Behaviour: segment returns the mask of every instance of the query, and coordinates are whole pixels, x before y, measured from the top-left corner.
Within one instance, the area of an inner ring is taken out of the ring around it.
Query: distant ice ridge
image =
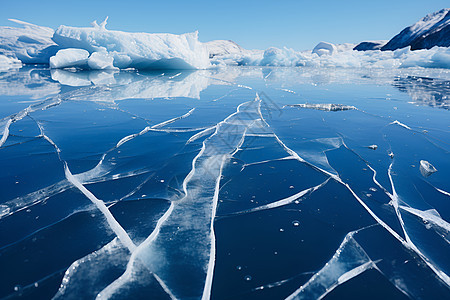
[[[100,25],[93,21],[93,27],[89,28],[78,28],[61,25],[54,34],[52,40],[58,44],[60,48],[72,48],[85,50],[92,55],[98,52],[98,56],[104,56],[97,61],[104,61],[107,57],[112,57],[113,61],[113,66],[122,69],[128,68],[143,69],[205,69],[210,66],[208,49],[198,40],[198,32],[188,33],[179,35],[167,34],[132,33],[117,31],[110,31],[105,28],[106,20]],[[88,62],[89,68],[93,69],[98,68],[94,64]],[[64,67],[71,67],[66,63],[69,61],[65,60]],[[77,60],[74,64],[78,64]]]
[[[288,48],[281,49],[272,47],[264,51],[244,51],[240,54],[235,54],[216,56],[213,61],[214,64],[260,66],[299,67],[299,66],[316,67],[371,68],[396,68],[413,67],[436,68],[450,68],[450,47],[437,47],[427,50],[420,50],[412,51],[407,47],[393,51],[382,51],[378,50],[368,51],[360,51],[348,50],[349,47],[342,47],[329,43],[321,42],[315,47],[313,51],[306,51],[298,52]]]

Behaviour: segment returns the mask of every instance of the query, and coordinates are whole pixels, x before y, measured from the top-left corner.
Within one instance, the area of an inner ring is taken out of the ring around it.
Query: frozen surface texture
[[[436,46],[443,47],[450,47],[450,8],[446,8],[434,13],[429,14],[414,24],[406,28],[390,40],[386,45],[381,48],[381,50],[394,50],[410,46],[412,50],[423,49],[429,49]]]
[[[0,278],[0,298],[31,299],[434,299],[447,299],[450,293],[450,170],[449,93],[450,71],[443,69],[415,69],[226,67],[213,70],[158,72],[106,70],[84,71],[24,67],[0,73]],[[88,64],[92,56],[99,69],[106,60],[99,49],[91,54],[78,48],[55,58]],[[274,50],[263,54],[267,61],[280,53]]]

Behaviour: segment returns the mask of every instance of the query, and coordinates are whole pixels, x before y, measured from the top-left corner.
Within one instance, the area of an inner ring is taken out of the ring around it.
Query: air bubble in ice
[[[437,172],[437,170],[432,164],[427,161],[423,160],[421,160],[420,163],[420,170],[421,174],[425,177],[427,177],[436,172]]]
[[[298,227],[300,224],[300,222],[296,220],[292,222],[292,224],[294,227]]]
[[[368,146],[369,149],[376,150],[378,146],[374,144],[375,145],[372,145]]]
[[[389,152],[388,154],[392,159],[394,157],[394,153],[393,152]]]
[[[242,266],[239,265],[237,266],[236,267],[237,270],[242,270]]]
[[[244,278],[245,281],[251,281],[252,279],[253,278],[249,275],[246,275]]]
[[[21,285],[18,285],[14,286],[14,291],[18,292],[19,291],[23,288],[22,287]]]
[[[373,192],[376,192],[378,190],[376,188],[372,187],[370,187],[369,190]]]
[[[280,232],[284,232],[284,229],[282,228],[279,229]]]

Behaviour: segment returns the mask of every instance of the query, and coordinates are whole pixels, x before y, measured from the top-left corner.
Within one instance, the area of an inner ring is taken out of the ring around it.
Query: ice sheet
[[[1,200],[0,205],[0,276],[7,279],[0,289],[0,297],[65,298],[96,297],[100,299],[153,297],[157,298],[322,299],[343,297],[440,299],[447,296],[450,289],[448,252],[450,227],[448,137],[446,100],[450,76],[447,70],[403,69],[384,71],[364,69],[253,68],[247,67],[185,72],[86,71],[30,69],[9,70],[0,79],[2,109],[0,157]],[[421,172],[434,169],[438,170],[425,178]]]

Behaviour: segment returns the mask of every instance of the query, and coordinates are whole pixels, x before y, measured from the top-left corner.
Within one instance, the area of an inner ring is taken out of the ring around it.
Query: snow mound
[[[423,49],[429,49],[435,46],[446,47],[450,47],[450,8],[446,8],[434,13],[429,14],[414,24],[404,29],[390,40],[381,50],[393,50],[410,46],[412,50]]]
[[[78,28],[61,25],[54,34],[52,39],[62,48],[73,48],[84,49],[90,53],[99,52],[104,53],[113,58],[113,66],[123,69],[125,68],[146,69],[204,69],[210,66],[208,50],[202,43],[198,41],[198,32],[188,33],[179,35],[167,34],[132,33],[108,30],[105,28],[106,20],[100,25],[93,21],[93,27],[89,28]]]
[[[22,67],[22,64],[18,59],[10,57],[5,56],[0,54],[0,71],[5,71],[11,69],[16,69]]]
[[[245,50],[243,48],[233,41],[229,40],[216,40],[204,43],[208,51],[210,59],[216,56],[239,53],[241,53]]]
[[[22,28],[18,27],[12,27],[6,26],[0,27],[0,54],[6,56],[15,57],[24,63],[30,63],[34,64],[39,63],[48,63],[50,56],[54,55],[58,48],[51,38],[52,38],[54,31],[53,29],[32,24],[26,22],[13,19],[8,19],[11,21],[22,26]]]
[[[316,45],[312,52],[313,53],[317,54],[318,56],[327,55],[331,55],[336,52],[337,52],[337,49],[335,45],[327,42],[320,42],[320,43]]]

